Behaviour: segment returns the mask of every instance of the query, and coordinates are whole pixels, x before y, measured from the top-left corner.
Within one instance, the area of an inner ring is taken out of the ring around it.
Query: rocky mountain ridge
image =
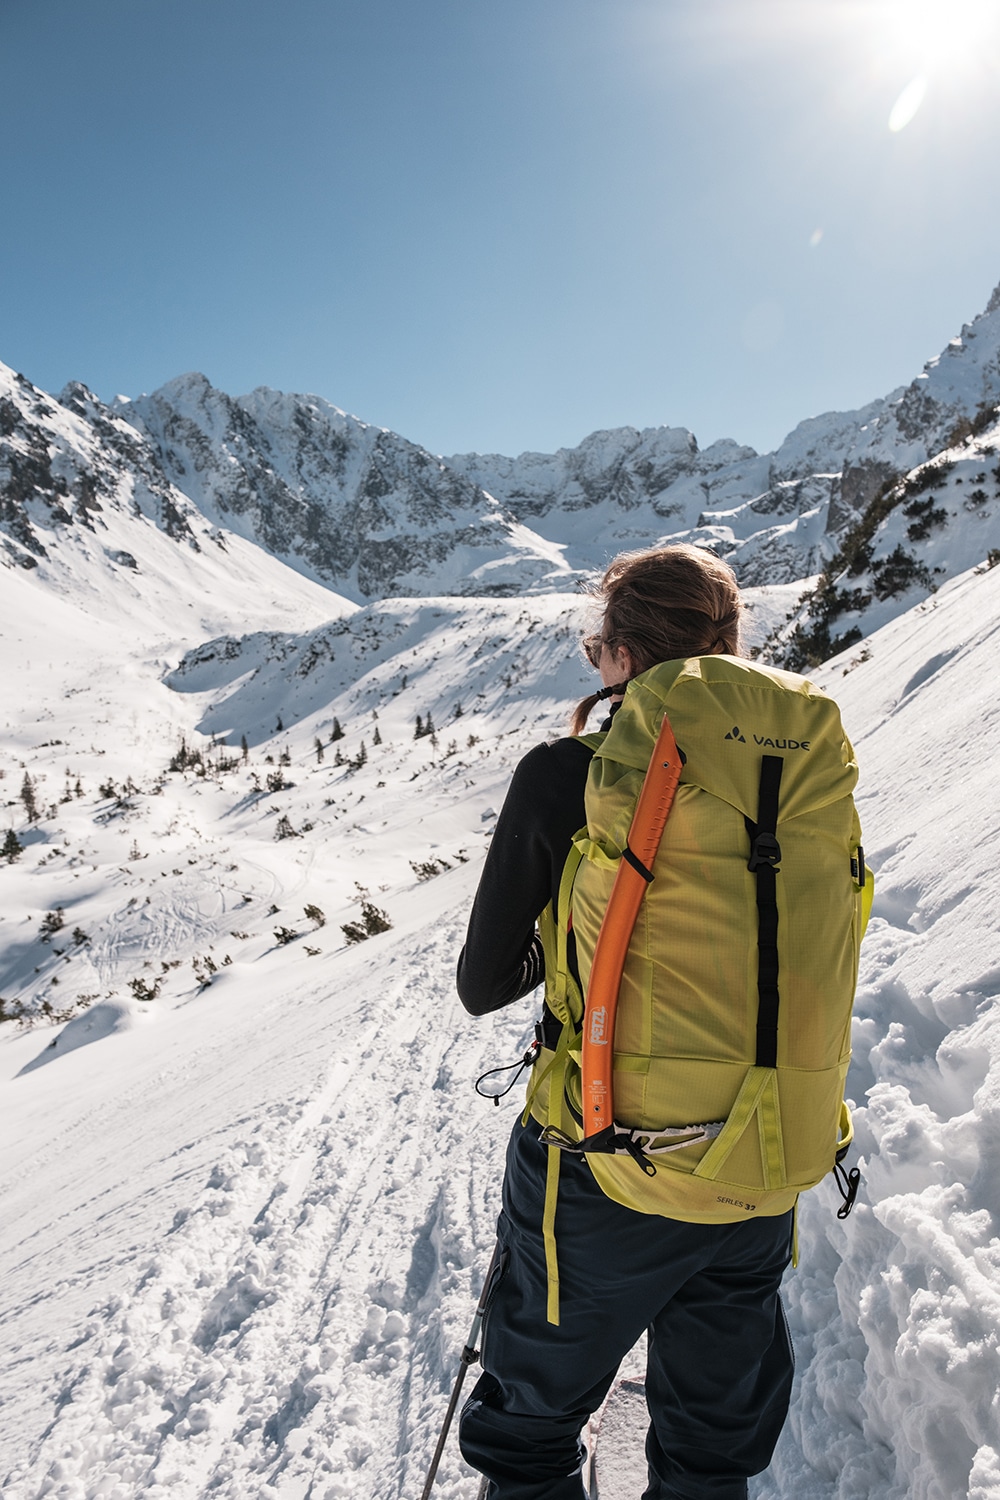
[[[571,591],[618,550],[682,538],[710,548],[731,561],[745,587],[821,578],[821,588],[778,649],[809,663],[871,627],[943,578],[989,554],[998,546],[993,432],[1000,395],[1000,287],[987,306],[910,385],[855,411],[825,414],[802,421],[771,455],[725,440],[701,450],[690,431],[668,427],[603,431],[555,454],[435,456],[399,435],[364,423],[315,396],[285,394],[262,388],[237,399],[215,389],[202,374],[178,377],[150,395],[106,405],[76,382],[55,399],[0,365],[0,561],[27,568],[73,552],[72,535],[99,539],[111,511],[152,526],[180,547],[197,550],[203,539],[241,538],[354,604],[391,596],[506,595]],[[949,503],[922,490],[927,463],[952,463]],[[142,562],[129,543],[110,548]],[[859,584],[835,581],[846,568]]]

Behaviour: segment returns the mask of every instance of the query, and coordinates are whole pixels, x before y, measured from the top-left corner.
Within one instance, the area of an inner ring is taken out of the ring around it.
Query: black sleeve
[[[567,739],[534,748],[517,766],[494,833],[471,914],[466,942],[458,962],[457,987],[464,1006],[472,1015],[484,1015],[529,994],[544,979],[544,959],[535,928],[536,919],[556,894],[573,835],[584,823],[584,792],[591,751],[577,740]]]

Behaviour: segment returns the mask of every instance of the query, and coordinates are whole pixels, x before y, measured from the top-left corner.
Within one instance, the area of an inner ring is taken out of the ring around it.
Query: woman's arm
[[[544,959],[534,927],[538,916],[555,896],[572,837],[584,822],[583,795],[591,753],[587,746],[569,739],[535,747],[517,766],[494,833],[471,914],[466,943],[459,958],[457,984],[462,1003],[474,1016],[489,1013],[530,993],[544,979]]]

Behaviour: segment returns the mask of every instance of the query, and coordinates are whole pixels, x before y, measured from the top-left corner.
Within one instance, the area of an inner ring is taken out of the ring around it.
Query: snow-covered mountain
[[[423,449],[392,432],[369,426],[317,397],[287,395],[263,388],[236,400],[213,388],[202,375],[187,375],[119,409],[153,441],[162,469],[215,522],[254,540],[301,571],[356,598],[438,593],[510,594],[566,582],[567,569],[557,549],[539,541],[478,486]]]
[[[507,595],[566,591],[624,547],[649,545],[667,538],[693,540],[730,559],[745,585],[789,584],[836,567],[858,531],[871,532],[872,509],[915,468],[994,424],[1000,396],[1000,287],[987,307],[909,386],[858,410],[807,418],[769,455],[723,440],[701,451],[692,433],[677,428],[619,429],[593,434],[577,447],[551,454],[435,456],[396,434],[370,426],[314,396],[287,395],[264,389],[233,399],[198,375],[181,376],[151,395],[106,407],[81,385],[69,386],[57,402],[0,365],[0,531],[8,561],[28,565],[48,551],[59,527],[103,528],[101,507],[115,496],[181,543],[198,523],[255,543],[303,575],[357,602],[394,595]],[[970,531],[993,547],[992,530],[973,524]],[[873,597],[893,598],[876,578]],[[990,513],[993,483],[977,520]],[[914,561],[937,575],[917,550]]]
[[[468,475],[548,540],[571,541],[566,556],[576,566],[597,567],[610,552],[631,545],[648,545],[666,533],[709,545],[732,563],[744,583],[789,582],[818,572],[882,488],[973,432],[1000,404],[1000,286],[985,309],[910,385],[856,411],[829,413],[802,421],[773,453],[764,456],[726,440],[700,451],[692,434],[681,428],[621,429],[593,434],[578,447],[550,455],[527,453],[515,459],[472,454],[450,457],[447,464]]]

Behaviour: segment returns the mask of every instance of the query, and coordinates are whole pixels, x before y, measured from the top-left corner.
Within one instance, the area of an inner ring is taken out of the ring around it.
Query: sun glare
[[[914,56],[923,74],[951,65],[982,61],[984,51],[1000,55],[1000,3],[996,0],[893,0],[886,8],[885,16],[899,52]]]

